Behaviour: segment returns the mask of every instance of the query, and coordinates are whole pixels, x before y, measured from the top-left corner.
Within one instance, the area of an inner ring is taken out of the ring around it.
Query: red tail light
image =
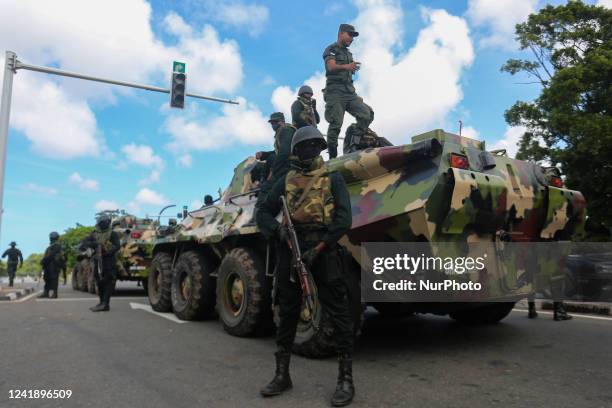
[[[132,232],[131,234],[131,238],[136,239],[140,239],[142,237],[142,233],[140,232]]]
[[[450,158],[450,163],[451,167],[462,169],[466,170],[469,169],[469,162],[467,157],[459,154],[451,153]]]
[[[551,176],[549,180],[550,184],[551,185],[558,188],[562,188],[564,185],[564,184],[561,178],[556,176]]]

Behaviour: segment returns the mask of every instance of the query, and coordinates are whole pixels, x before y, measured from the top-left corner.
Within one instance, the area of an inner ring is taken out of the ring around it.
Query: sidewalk
[[[35,284],[17,284],[16,282],[15,287],[11,288],[7,286],[0,286],[0,301],[11,301],[20,298],[36,291],[37,287]]]

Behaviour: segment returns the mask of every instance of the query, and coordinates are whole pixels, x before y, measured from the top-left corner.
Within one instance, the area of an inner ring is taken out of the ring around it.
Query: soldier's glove
[[[303,254],[302,259],[304,263],[308,266],[312,266],[319,254],[319,251],[315,248],[313,248],[308,250]]]
[[[278,233],[279,239],[281,242],[288,242],[289,237],[289,233],[288,228],[286,225],[280,225],[278,229]]]

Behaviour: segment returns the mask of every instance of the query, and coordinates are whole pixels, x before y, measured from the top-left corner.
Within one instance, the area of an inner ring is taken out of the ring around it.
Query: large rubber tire
[[[153,258],[149,272],[148,287],[148,297],[152,309],[158,312],[172,312],[171,291],[172,269],[172,258],[168,253],[160,252]]]
[[[225,331],[232,335],[243,337],[269,334],[273,327],[271,304],[271,287],[269,279],[265,275],[265,264],[255,250],[249,248],[239,247],[232,250],[224,257],[219,268],[217,287],[217,309]]]
[[[515,304],[514,302],[501,302],[497,303],[489,303],[482,306],[460,310],[449,313],[450,317],[461,323],[472,325],[488,325],[497,323],[506,317],[512,310]]]
[[[88,292],[88,280],[89,276],[88,275],[91,268],[90,261],[88,260],[81,260],[79,264],[79,272],[77,276],[77,289],[81,291]]]
[[[93,272],[89,269],[87,276],[87,292],[91,293],[92,294],[97,294],[97,291],[95,278]]]
[[[182,320],[200,320],[213,317],[215,313],[215,279],[210,275],[213,271],[213,267],[202,253],[195,251],[187,251],[180,255],[172,277],[171,292],[172,307],[175,315]]]

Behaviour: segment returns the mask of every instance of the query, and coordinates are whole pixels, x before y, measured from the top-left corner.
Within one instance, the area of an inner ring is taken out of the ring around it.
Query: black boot
[[[533,319],[538,317],[538,312],[537,314],[535,302],[529,301],[528,304],[529,309],[528,314],[528,318]]]
[[[332,159],[337,157],[337,146],[329,145],[328,148],[329,158]]]
[[[559,301],[557,302],[553,302],[554,318],[555,321],[560,321],[569,320],[573,318],[573,316],[569,315],[566,310],[564,306],[563,302]]]
[[[339,356],[339,368],[337,386],[331,400],[332,406],[337,407],[345,406],[351,403],[353,399],[355,391],[354,388],[352,372],[352,359],[350,354],[343,354]]]
[[[93,312],[96,312],[109,311],[110,309],[108,305],[104,304],[101,303],[89,309]]]
[[[49,298],[49,295],[47,291],[44,291],[40,296],[39,294],[38,298]]]
[[[287,390],[292,388],[292,382],[289,373],[289,366],[291,354],[290,351],[283,351],[285,350],[275,352],[276,364],[276,371],[275,376],[270,383],[260,390],[260,394],[265,397],[276,396]]]

